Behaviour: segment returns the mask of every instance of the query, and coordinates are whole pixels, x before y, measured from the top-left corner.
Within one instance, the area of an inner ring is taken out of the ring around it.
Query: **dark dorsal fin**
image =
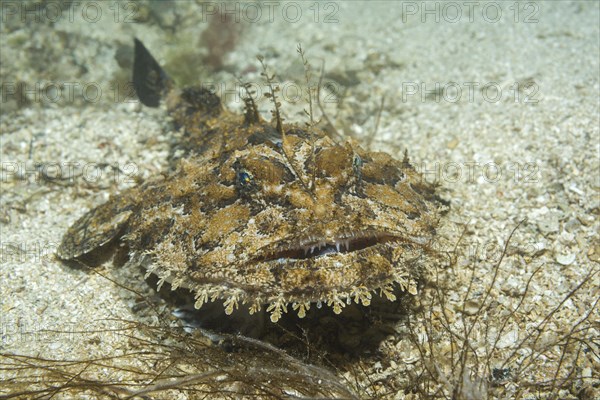
[[[160,100],[171,85],[171,80],[140,40],[134,37],[134,46],[133,85],[136,93],[143,104],[149,107],[159,107]]]

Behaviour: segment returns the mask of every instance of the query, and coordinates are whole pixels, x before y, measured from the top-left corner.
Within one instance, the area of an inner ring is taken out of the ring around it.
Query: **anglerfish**
[[[77,220],[64,235],[56,254],[63,260],[76,259],[115,241],[127,249],[130,264],[141,265],[173,288],[186,287],[194,293],[196,309],[210,301],[222,301],[227,315],[244,303],[251,314],[265,307],[274,323],[291,308],[302,318],[312,306],[329,305],[336,314],[353,302],[368,306],[374,293],[394,301],[397,290],[415,294],[421,273],[423,256],[429,252],[444,206],[437,194],[435,185],[427,182],[405,156],[399,160],[386,153],[366,150],[353,140],[335,140],[315,124],[284,123],[279,114],[276,90],[271,85],[274,110],[272,122],[260,116],[251,93],[246,93],[244,114],[238,115],[225,109],[216,94],[201,86],[179,88],[139,40],[135,40],[134,87],[142,103],[149,107],[163,106],[174,120],[175,129],[182,129],[181,156],[175,160],[175,168],[115,195]]]

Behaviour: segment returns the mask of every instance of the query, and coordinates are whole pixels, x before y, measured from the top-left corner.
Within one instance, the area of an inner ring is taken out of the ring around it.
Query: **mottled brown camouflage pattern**
[[[291,307],[302,317],[312,304],[328,304],[337,313],[352,301],[368,305],[373,291],[394,300],[394,285],[415,295],[423,257],[429,250],[442,207],[432,186],[405,160],[399,161],[384,153],[367,151],[351,141],[337,143],[317,128],[283,123],[283,135],[271,124],[260,119],[250,100],[245,116],[237,116],[223,109],[217,96],[201,89],[177,90],[166,84],[166,105],[176,124],[185,130],[179,145],[185,156],[177,161],[177,169],[168,175],[157,177],[124,192],[84,215],[66,232],[57,255],[66,260],[77,258],[115,239],[128,246],[131,263],[144,266],[174,288],[185,287],[195,292],[197,309],[209,301],[222,300],[228,315],[242,303],[248,304],[251,314],[266,306],[273,322]]]

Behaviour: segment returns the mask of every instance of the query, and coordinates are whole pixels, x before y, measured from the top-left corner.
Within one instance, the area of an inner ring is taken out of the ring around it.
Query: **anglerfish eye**
[[[243,188],[248,188],[252,185],[254,181],[254,177],[253,176],[250,172],[245,169],[239,169],[237,172],[236,179],[236,183],[238,187]]]
[[[352,162],[353,171],[359,184],[362,179],[362,173],[363,161],[361,157],[357,154],[354,154]]]
[[[359,155],[358,154],[354,154],[352,163],[355,173],[358,173],[363,165],[363,161]]]

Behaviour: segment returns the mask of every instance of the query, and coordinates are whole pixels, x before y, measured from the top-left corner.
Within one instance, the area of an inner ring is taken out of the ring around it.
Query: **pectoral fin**
[[[113,198],[106,203],[95,208],[84,215],[71,226],[65,234],[60,245],[57,250],[58,257],[64,260],[71,260],[84,255],[106,244],[121,234],[126,226],[130,217],[133,213],[131,207],[123,208],[123,201],[119,198]]]

